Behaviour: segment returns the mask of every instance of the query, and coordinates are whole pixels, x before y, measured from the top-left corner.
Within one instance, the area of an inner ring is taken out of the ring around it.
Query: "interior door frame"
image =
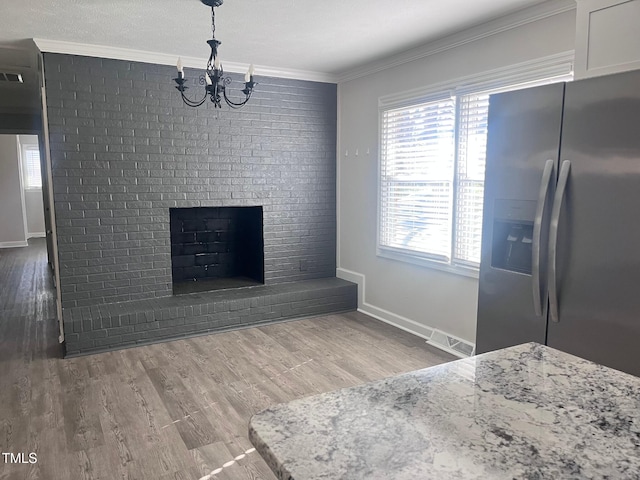
[[[50,259],[51,265],[53,269],[56,294],[56,315],[59,326],[59,343],[64,343],[64,326],[63,319],[59,268],[60,268],[58,251],[56,221],[54,203],[52,167],[50,149],[45,81],[43,56],[41,52],[38,53],[38,62],[39,90],[42,108],[41,112],[42,124],[41,136],[42,158],[42,165],[45,167],[43,173],[43,181],[47,183],[46,194],[48,197],[48,213],[50,230],[46,234],[51,236],[52,259]],[[47,201],[45,201],[45,208],[47,205]],[[46,208],[45,209],[45,215],[47,215]]]

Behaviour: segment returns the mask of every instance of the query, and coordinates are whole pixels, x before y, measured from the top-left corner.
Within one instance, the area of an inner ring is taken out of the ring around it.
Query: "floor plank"
[[[356,312],[300,320],[65,360],[59,346],[51,275],[46,263],[46,250],[43,240],[32,240],[29,247],[0,250],[0,445],[2,452],[37,453],[38,464],[27,465],[0,464],[0,479],[66,480],[133,479],[198,480],[203,477],[218,480],[275,480],[274,476],[246,438],[249,416],[274,404],[358,384],[448,361],[454,358],[425,344],[424,340]]]

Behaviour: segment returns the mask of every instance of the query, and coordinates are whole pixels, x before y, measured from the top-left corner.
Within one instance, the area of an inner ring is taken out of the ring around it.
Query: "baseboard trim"
[[[24,247],[28,246],[28,242],[26,241],[13,241],[9,242],[0,242],[0,248],[9,248]]]
[[[409,318],[399,315],[387,310],[371,304],[366,301],[366,278],[363,274],[342,268],[336,268],[336,277],[358,284],[358,311],[412,334],[425,339],[427,343],[433,346],[460,358],[465,358],[475,355],[475,344],[433,327],[428,326]]]
[[[44,232],[34,232],[32,233],[28,233],[28,238],[44,238],[46,237],[46,233]]]

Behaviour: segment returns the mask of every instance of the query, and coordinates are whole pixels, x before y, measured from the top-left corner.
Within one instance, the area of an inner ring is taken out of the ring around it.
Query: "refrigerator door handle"
[[[534,308],[536,316],[542,316],[543,310],[541,295],[540,254],[542,223],[554,165],[554,161],[550,159],[546,161],[541,180],[533,230],[532,249],[532,288]]]
[[[548,268],[549,272],[549,303],[550,317],[553,322],[559,322],[558,307],[557,278],[556,262],[558,229],[560,212],[571,166],[569,159],[562,162],[552,209],[549,233],[549,264]]]

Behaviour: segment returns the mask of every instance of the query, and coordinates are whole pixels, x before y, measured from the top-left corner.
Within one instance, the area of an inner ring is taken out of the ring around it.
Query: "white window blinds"
[[[380,185],[380,236],[379,247],[391,251],[400,251],[442,262],[474,268],[479,266],[482,229],[482,218],[489,93],[476,93],[384,111],[382,115],[382,137]]]
[[[39,150],[34,147],[23,147],[23,159],[24,167],[23,171],[24,177],[24,187],[33,189],[42,188],[41,166]]]
[[[382,116],[382,140],[380,178],[381,184],[379,245],[391,249],[408,250],[420,255],[449,262],[451,254],[453,179],[455,151],[455,101],[451,98],[439,100],[385,111]]]
[[[478,266],[480,261],[480,251],[482,232],[482,222],[485,162],[489,100],[489,93],[467,95],[459,97],[457,174],[455,231],[454,244],[454,259],[459,263],[464,263],[474,266]]]

